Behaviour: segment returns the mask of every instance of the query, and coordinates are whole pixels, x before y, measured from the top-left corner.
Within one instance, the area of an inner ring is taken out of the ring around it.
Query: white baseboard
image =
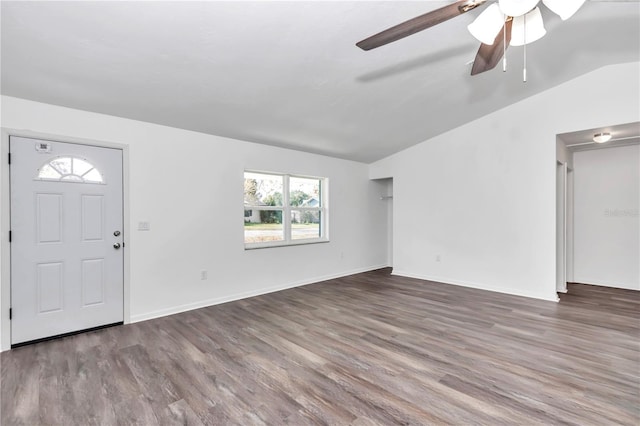
[[[592,285],[597,286],[622,289],[640,291],[640,283],[634,285],[629,283],[613,282],[603,283],[602,280],[585,278],[587,279],[576,278],[572,283]]]
[[[286,284],[233,294],[221,297],[209,299],[181,305],[169,307],[141,314],[132,315],[130,319],[131,323],[139,322],[206,307],[257,296],[288,289],[316,283],[328,280],[370,271],[387,267],[387,264],[382,264],[341,272],[339,273],[316,277]]]
[[[437,282],[447,284],[478,289],[512,295],[526,297],[548,301],[558,302],[559,298],[555,292],[549,295],[533,292],[526,292],[516,289],[512,289],[496,288],[485,285],[486,284],[465,281],[453,280],[446,278],[415,274],[394,269],[391,275],[396,275],[411,278]]]

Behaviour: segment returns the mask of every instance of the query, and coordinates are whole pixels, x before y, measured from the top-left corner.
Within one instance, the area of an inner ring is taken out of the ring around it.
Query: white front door
[[[115,149],[10,136],[11,218],[11,343],[16,344],[123,321],[123,211],[122,150]]]

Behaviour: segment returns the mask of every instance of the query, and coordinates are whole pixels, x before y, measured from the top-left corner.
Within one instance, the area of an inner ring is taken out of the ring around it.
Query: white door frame
[[[565,273],[567,282],[570,283],[574,282],[574,170],[572,165],[568,165],[567,169],[566,184],[566,226],[565,230],[566,258],[566,269]]]
[[[2,128],[0,144],[0,292],[0,351],[10,350],[11,344],[11,324],[9,318],[9,312],[11,300],[11,282],[10,267],[11,263],[9,238],[10,222],[10,179],[8,159],[9,147],[9,136],[15,136],[101,147],[121,149],[123,153],[123,212],[124,222],[123,231],[125,247],[124,254],[124,324],[130,323],[130,232],[129,183],[129,145],[35,132],[26,130]]]
[[[568,190],[569,169],[568,163],[557,160],[556,163],[556,292],[561,293],[567,293],[568,269],[568,230],[569,209],[568,202],[569,197]]]

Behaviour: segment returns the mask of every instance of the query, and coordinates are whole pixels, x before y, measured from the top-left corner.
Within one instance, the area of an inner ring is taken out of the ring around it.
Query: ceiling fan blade
[[[356,43],[357,46],[364,50],[370,50],[398,40],[446,21],[484,4],[487,0],[461,0],[406,21]]]
[[[473,64],[471,72],[471,75],[475,75],[492,69],[495,67],[502,57],[511,40],[512,19],[508,19],[505,24],[496,37],[492,45],[481,44]]]

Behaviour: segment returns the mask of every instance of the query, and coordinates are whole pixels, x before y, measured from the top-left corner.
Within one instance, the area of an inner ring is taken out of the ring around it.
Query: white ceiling
[[[558,139],[564,143],[570,151],[578,151],[589,150],[640,144],[640,122],[634,122],[632,123],[619,124],[601,128],[595,128],[560,134],[557,135]],[[592,140],[594,135],[602,132],[607,132],[611,134],[611,140],[605,143],[597,143]]]
[[[564,22],[542,6],[548,36],[528,46],[528,83],[521,83],[522,47],[508,49],[509,69],[506,74],[497,69],[471,78],[468,72],[479,45],[465,29],[482,8],[392,44],[365,53],[354,45],[357,41],[410,18],[450,3],[439,1],[409,1],[166,2],[2,2],[2,94],[256,142],[367,162],[374,161],[602,66],[640,60],[640,2],[587,2],[575,16]]]

